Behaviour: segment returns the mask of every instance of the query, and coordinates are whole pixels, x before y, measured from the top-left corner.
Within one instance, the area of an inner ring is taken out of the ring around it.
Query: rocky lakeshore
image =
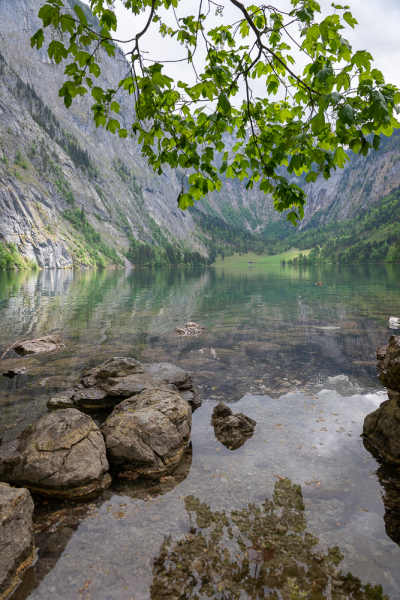
[[[363,429],[363,434],[378,452],[384,462],[391,466],[400,467],[400,336],[393,336],[390,338],[388,346],[377,349],[376,354],[379,361],[377,365],[379,382],[386,388],[389,399],[382,403],[379,408],[370,414],[365,419]]]

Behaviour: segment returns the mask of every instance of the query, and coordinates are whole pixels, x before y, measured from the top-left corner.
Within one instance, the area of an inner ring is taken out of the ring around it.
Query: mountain
[[[30,48],[30,38],[40,25],[37,14],[41,5],[40,0],[0,0],[0,170],[0,236],[7,242],[13,242],[23,256],[36,261],[40,267],[66,267],[74,263],[93,264],[93,234],[85,236],[87,225],[76,227],[72,224],[83,210],[88,223],[101,236],[101,244],[122,253],[128,250],[130,237],[153,243],[161,235],[184,248],[204,253],[205,249],[197,236],[193,220],[189,213],[178,210],[177,201],[180,185],[175,172],[166,170],[162,177],[153,173],[141,157],[139,147],[134,140],[121,140],[101,128],[97,129],[92,122],[89,97],[79,98],[67,111],[58,95],[64,69],[50,61],[44,46],[39,52]],[[118,51],[115,59],[102,55],[102,80],[112,87],[121,79],[125,63],[124,59]],[[129,123],[133,114],[133,101],[122,96],[121,122]],[[115,261],[112,252],[108,260]]]
[[[198,203],[195,210],[183,212],[177,206],[181,175],[167,168],[161,177],[153,172],[141,156],[139,147],[134,138],[122,140],[93,124],[89,95],[76,99],[70,109],[66,110],[57,92],[62,84],[64,67],[49,60],[45,46],[38,52],[30,47],[30,38],[41,24],[37,16],[42,0],[0,0],[0,241],[0,268],[37,265],[44,268],[101,265],[126,262],[126,255],[139,264],[200,264],[210,252],[210,228],[221,233],[224,227],[243,236],[257,234],[267,239],[285,236],[294,230],[274,209],[271,198],[256,189],[245,191],[245,183],[226,179],[221,190]],[[315,184],[307,185],[302,177],[294,179],[307,191],[308,202],[302,227],[316,227],[340,220],[353,218],[385,197],[400,184],[400,136],[382,140],[382,151],[363,157],[353,156],[344,170],[336,173],[327,181],[320,177]],[[102,82],[113,88],[121,78],[127,63],[118,48],[114,59],[102,54]],[[120,121],[126,126],[133,120],[133,99],[122,95],[118,98],[121,105]],[[68,0],[72,6],[78,0]]]

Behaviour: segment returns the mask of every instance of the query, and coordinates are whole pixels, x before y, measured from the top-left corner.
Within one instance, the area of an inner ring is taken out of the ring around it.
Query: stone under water
[[[45,354],[66,348],[61,336],[60,336],[56,334],[30,340],[25,340],[20,342],[13,346],[16,353],[22,356],[33,354]]]

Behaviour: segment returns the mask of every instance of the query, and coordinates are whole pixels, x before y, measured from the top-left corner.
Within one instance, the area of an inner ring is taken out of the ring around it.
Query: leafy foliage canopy
[[[381,133],[389,136],[399,125],[395,117],[400,94],[396,86],[386,83],[381,72],[373,67],[371,54],[367,51],[355,51],[343,36],[345,27],[354,28],[357,22],[347,6],[332,3],[332,13],[322,19],[320,5],[314,0],[290,0],[291,10],[287,12],[269,5],[245,5],[237,0],[225,0],[225,6],[210,0],[198,0],[198,4],[181,0],[124,0],[124,6],[136,16],[143,10],[147,16],[146,25],[130,40],[116,40],[117,21],[112,2],[107,0],[91,0],[91,7],[97,21],[94,26],[78,3],[72,9],[60,0],[48,0],[38,13],[44,25],[32,37],[32,45],[39,49],[44,43],[44,28],[53,29],[52,41],[48,45],[48,56],[57,63],[65,62],[65,81],[59,92],[68,108],[78,95],[90,93],[93,99],[93,117],[96,124],[123,138],[136,136],[146,159],[155,172],[161,173],[165,165],[188,173],[189,187],[178,196],[178,204],[183,210],[210,192],[221,189],[222,177],[245,179],[247,190],[256,186],[273,196],[275,208],[280,212],[288,210],[287,219],[295,224],[303,217],[306,198],[303,189],[286,178],[281,167],[286,166],[289,174],[306,174],[306,182],[315,182],[320,172],[327,179],[337,167],[343,168],[348,158],[347,149],[366,155],[371,147],[378,150]],[[142,49],[142,41],[156,26],[160,33],[184,45],[185,57],[181,59],[194,67],[194,81],[175,80],[167,75],[164,61],[150,61]],[[115,42],[129,42],[131,46],[126,54],[126,74],[115,90],[101,84],[101,48],[112,57],[116,51]],[[127,130],[118,119],[123,93],[134,96],[136,116]],[[228,6],[237,11],[237,21],[208,27],[213,12],[222,15]],[[162,19],[171,12],[176,16],[176,28],[171,27]],[[227,135],[235,138],[234,148],[226,147]],[[177,11],[187,9],[194,13],[178,18]],[[197,61],[200,45],[205,51],[205,59]]]

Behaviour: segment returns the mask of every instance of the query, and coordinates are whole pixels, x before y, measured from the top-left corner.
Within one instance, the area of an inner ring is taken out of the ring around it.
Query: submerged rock
[[[36,555],[33,537],[32,516],[34,507],[32,499],[27,489],[20,488],[16,489],[5,483],[0,483],[0,600],[7,598],[12,591],[20,582],[21,573],[36,560]]]
[[[56,395],[47,402],[47,407],[55,409],[73,407],[92,411],[112,408],[124,400],[140,393],[145,390],[156,389],[179,392],[182,396],[191,406],[193,410],[201,405],[201,400],[188,373],[182,369],[169,363],[142,364],[134,358],[115,357],[86,373],[81,380],[81,383],[70,389]]]
[[[43,354],[53,352],[65,348],[62,338],[58,335],[50,335],[39,338],[30,340],[21,341],[17,344],[13,346],[14,351],[21,356],[32,354]]]
[[[202,326],[194,322],[189,322],[184,325],[177,327],[173,332],[173,334],[189,337],[194,337],[199,335],[203,333],[206,329]]]
[[[389,343],[386,347],[380,348],[375,352],[379,361],[377,367],[379,372],[378,377],[380,381],[387,389],[389,400],[382,403],[378,409],[368,415],[364,420],[363,433],[369,441],[379,452],[383,460],[391,465],[400,466],[400,336],[391,336]]]
[[[256,421],[241,413],[233,414],[231,409],[227,405],[220,403],[213,409],[211,424],[213,425],[216,438],[226,447],[230,449],[236,449],[240,447],[253,435]]]
[[[132,479],[141,476],[157,478],[176,467],[184,453],[189,443],[191,429],[192,413],[190,406],[177,392],[166,390],[153,389],[146,390],[135,396],[124,401],[117,406],[101,427],[105,440],[107,452],[110,463],[119,470],[120,474]]]
[[[32,426],[25,429],[15,441],[0,446],[0,480],[14,485],[27,487],[33,492],[53,497],[77,500],[85,500],[95,497],[107,489],[112,479],[109,474],[104,441],[99,429],[90,417],[75,409],[70,409],[48,414]]]
[[[3,371],[3,375],[4,377],[13,378],[18,375],[22,375],[27,373],[27,371],[26,367],[23,367],[19,368],[11,368],[4,372]]]

